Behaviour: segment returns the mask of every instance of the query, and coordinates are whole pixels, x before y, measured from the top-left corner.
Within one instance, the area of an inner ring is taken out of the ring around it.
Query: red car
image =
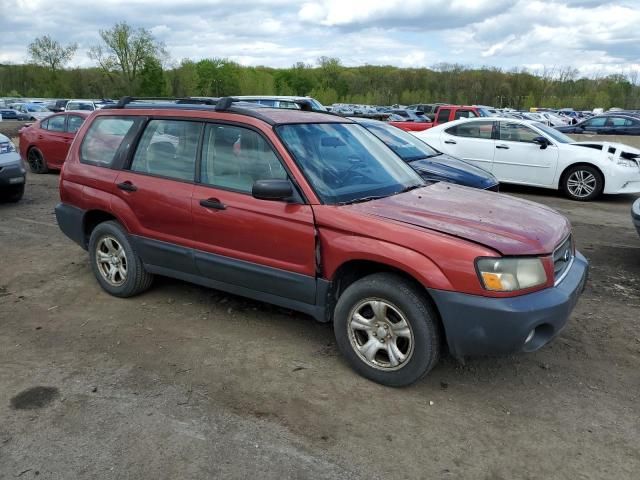
[[[423,131],[440,124],[445,123],[462,118],[472,118],[482,116],[480,111],[477,107],[460,105],[439,105],[432,114],[433,122],[419,122],[391,121],[389,123],[396,127],[406,131]]]
[[[27,162],[32,172],[37,173],[46,173],[51,169],[60,170],[64,162],[71,144],[77,132],[91,112],[75,111],[52,115],[29,126],[23,127],[19,133],[19,148],[22,159]]]
[[[131,297],[149,288],[154,275],[164,275],[301,311],[321,321],[333,322],[338,347],[352,367],[366,377],[386,385],[401,386],[417,381],[435,365],[444,347],[455,357],[538,350],[563,329],[586,281],[588,262],[575,248],[568,219],[547,207],[501,194],[437,182],[426,182],[372,133],[348,119],[322,113],[238,106],[228,97],[215,106],[130,103],[128,98],[94,113],[81,128],[61,172],[57,221],[63,232],[88,251],[94,275],[104,290],[117,297]]]

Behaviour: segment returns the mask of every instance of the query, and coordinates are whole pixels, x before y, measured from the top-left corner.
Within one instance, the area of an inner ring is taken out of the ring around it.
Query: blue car
[[[380,139],[397,155],[415,170],[427,181],[440,181],[453,183],[476,188],[495,191],[499,191],[499,182],[492,174],[476,166],[464,161],[437,151],[416,137],[385,122],[361,118],[350,118],[364,127]]]
[[[7,119],[17,120],[18,118],[18,112],[12,109],[6,108],[0,108],[0,116],[2,119],[9,120]]]

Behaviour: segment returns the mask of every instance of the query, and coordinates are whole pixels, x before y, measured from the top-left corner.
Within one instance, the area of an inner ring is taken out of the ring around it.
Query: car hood
[[[498,182],[496,178],[490,173],[474,165],[454,157],[445,154],[441,154],[436,156],[409,162],[410,166],[420,173],[422,177],[428,180],[441,180],[477,188],[484,189],[495,186]]]
[[[618,142],[600,141],[586,141],[582,142],[574,142],[567,145],[582,147],[593,145],[613,147],[619,150],[623,150],[629,152],[640,153],[640,149],[629,145]],[[597,152],[601,153],[601,150],[591,149]]]
[[[367,202],[348,205],[343,207],[359,213],[375,216],[463,238],[491,248],[504,255],[538,255],[551,253],[570,232],[570,223],[564,216],[554,210],[539,204],[505,195],[441,182],[400,194]]]

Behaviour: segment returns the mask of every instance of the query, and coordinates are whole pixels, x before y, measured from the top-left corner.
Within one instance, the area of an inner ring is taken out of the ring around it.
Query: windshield
[[[277,127],[276,131],[314,189],[324,203],[333,204],[349,203],[362,200],[393,195],[424,184],[419,175],[397,157],[376,137],[359,124],[327,123],[325,124],[304,124],[282,125]]]
[[[409,162],[439,155],[440,153],[416,137],[398,128],[382,123],[365,123],[363,126],[381,140],[401,158],[406,162]]]
[[[553,128],[538,122],[534,123],[535,127],[542,131],[556,141],[562,143],[573,143],[576,141],[554,128]]]

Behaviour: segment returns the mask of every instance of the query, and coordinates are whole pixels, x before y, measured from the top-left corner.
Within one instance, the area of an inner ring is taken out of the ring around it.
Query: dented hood
[[[501,194],[440,182],[425,187],[389,197],[340,207],[354,211],[412,225],[418,227],[440,232],[466,239],[493,249],[504,255],[531,255],[551,253],[570,232],[570,223],[563,215],[543,205]]]

